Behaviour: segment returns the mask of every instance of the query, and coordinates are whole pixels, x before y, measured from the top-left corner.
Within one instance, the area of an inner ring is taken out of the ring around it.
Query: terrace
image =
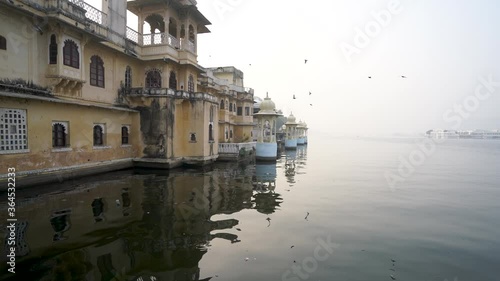
[[[181,25],[172,25],[174,18],[168,19],[169,24],[165,24],[164,19],[157,14],[153,14],[145,19],[143,23],[139,24],[139,31],[135,30],[116,19],[111,19],[108,14],[97,8],[82,0],[17,0],[16,2],[22,3],[26,5],[25,9],[31,8],[46,13],[50,16],[56,17],[88,32],[112,42],[124,48],[131,54],[147,58],[157,59],[169,55],[175,58],[192,60],[196,61],[196,54],[197,50],[196,41],[196,29],[191,25],[187,26]],[[143,34],[141,32],[145,23],[151,25],[151,32]],[[205,26],[204,29],[199,28],[198,33],[203,32],[208,32]],[[125,6],[122,12],[126,12]]]

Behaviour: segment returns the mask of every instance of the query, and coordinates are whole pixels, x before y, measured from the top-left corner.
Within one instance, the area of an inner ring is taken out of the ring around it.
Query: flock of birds
[[[399,76],[403,79],[404,79],[408,78],[404,75]],[[294,93],[292,98],[294,99],[297,99],[296,95]],[[304,59],[304,64],[307,64],[308,60],[306,59]],[[372,76],[368,76],[368,79],[372,79]],[[313,94],[310,91],[309,90],[309,96]],[[312,104],[309,105],[312,106]],[[251,67],[251,64],[250,65]]]
[[[292,99],[295,99],[293,100],[297,99],[297,96],[295,94],[293,94]],[[404,75],[401,75],[400,78],[404,79],[408,78]],[[309,59],[304,59],[304,64],[307,64],[308,60]],[[369,76],[366,78],[371,79],[372,79],[372,76]],[[309,96],[313,95],[312,94],[309,90]],[[252,66],[251,62],[250,64],[249,62],[249,66]],[[310,103],[310,107],[311,106],[314,104]],[[208,56],[211,57],[211,55]]]

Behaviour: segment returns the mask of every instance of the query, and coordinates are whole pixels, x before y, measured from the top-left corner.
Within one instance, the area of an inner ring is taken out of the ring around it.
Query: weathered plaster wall
[[[0,78],[6,78],[13,79],[22,78],[26,80],[33,80],[36,84],[38,79],[37,75],[38,71],[34,58],[38,58],[38,39],[41,35],[33,30],[32,25],[33,19],[27,16],[12,10],[6,10],[0,9],[0,16],[1,20],[0,29],[0,35],[6,38],[7,46],[7,50],[0,50]]]
[[[181,157],[193,156],[191,157],[210,156],[210,149],[208,132],[210,108],[213,104],[205,101],[183,100],[177,108],[175,112],[175,118],[177,121],[174,125],[174,132],[176,141],[174,144],[174,152],[176,156]],[[214,121],[213,128],[214,140],[217,140],[217,123]],[[192,133],[196,134],[196,141],[191,141],[190,137]],[[214,108],[214,119],[216,118]]]
[[[15,167],[17,172],[24,171],[76,165],[110,160],[132,158],[140,155],[142,148],[142,142],[139,129],[139,114],[134,112],[114,110],[92,107],[23,99],[16,99],[4,97],[0,97],[0,106],[4,108],[27,109],[28,145],[29,153],[5,154],[0,154],[0,171],[6,171],[8,167]],[[52,147],[52,121],[69,121],[69,139],[71,151],[55,151]],[[106,124],[105,148],[98,149],[93,146],[93,127],[95,123]],[[121,125],[129,125],[129,145],[121,145]]]
[[[142,140],[144,144],[143,157],[150,158],[161,158],[165,159],[172,156],[171,142],[172,142],[170,131],[171,131],[171,124],[176,121],[172,117],[170,105],[171,101],[169,98],[159,97],[147,98],[148,103],[143,106],[135,108],[140,111],[140,127]]]
[[[238,142],[236,143],[243,142],[250,142],[252,139],[251,133],[253,129],[253,127],[251,126],[235,126],[234,130],[236,130],[232,133],[236,134],[234,136],[234,142]]]

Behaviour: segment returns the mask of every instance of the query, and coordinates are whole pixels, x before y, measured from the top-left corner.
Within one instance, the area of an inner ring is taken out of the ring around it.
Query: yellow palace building
[[[224,144],[246,143],[252,139],[253,89],[243,87],[243,72],[233,67],[206,69],[197,62],[198,35],[210,32],[207,26],[211,24],[198,9],[194,0],[169,0],[103,1],[100,10],[81,0],[13,0],[0,2],[0,182],[6,182],[8,168],[15,167],[17,179],[28,183],[67,178],[137,166],[168,169],[186,164],[203,165],[215,161],[219,155],[219,147]],[[127,26],[127,10],[136,15],[138,20],[137,30]]]

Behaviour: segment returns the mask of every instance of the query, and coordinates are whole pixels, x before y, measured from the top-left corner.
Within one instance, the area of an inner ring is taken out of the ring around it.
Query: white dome
[[[260,108],[262,111],[271,112],[275,113],[275,109],[276,107],[274,102],[269,98],[267,94],[266,93],[266,97],[262,103],[261,101]]]
[[[266,94],[266,98],[259,104],[260,108],[259,112],[254,115],[271,115],[276,116],[281,115],[276,112],[276,107],[274,102],[269,98],[267,92]]]
[[[304,127],[304,123],[301,119],[298,123],[298,126],[296,127],[302,127],[300,128]]]
[[[289,125],[297,125],[296,121],[296,117],[295,117],[292,112],[287,119],[287,120],[286,124]]]

